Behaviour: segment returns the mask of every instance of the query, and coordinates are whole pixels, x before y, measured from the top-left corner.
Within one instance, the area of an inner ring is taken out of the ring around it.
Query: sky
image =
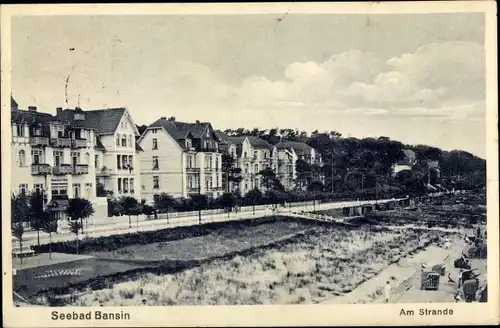
[[[450,14],[393,14],[389,15],[305,14],[270,15],[136,16],[27,16],[12,18],[12,95],[23,109],[34,104],[41,111],[55,113],[56,107],[91,109],[114,107],[127,107],[137,124],[149,124],[163,116],[175,116],[178,121],[210,121],[215,129],[236,128],[294,128],[307,131],[338,131],[345,136],[360,137],[384,136],[410,144],[427,144],[448,150],[461,149],[486,158],[484,13],[455,13]]]

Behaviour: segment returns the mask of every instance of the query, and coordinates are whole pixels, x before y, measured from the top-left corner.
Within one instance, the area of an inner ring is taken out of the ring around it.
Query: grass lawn
[[[226,228],[207,235],[178,240],[140,245],[127,246],[110,252],[93,252],[89,254],[101,259],[157,261],[168,260],[196,260],[222,256],[226,254],[236,252],[270,243],[278,239],[304,231],[315,226],[314,222],[291,220],[284,220],[247,227],[244,229]]]
[[[323,226],[308,231],[288,242],[269,248],[257,250],[246,255],[240,255],[230,259],[213,260],[196,267],[172,274],[157,275],[152,273],[145,273],[135,279],[113,285],[109,288],[92,291],[71,301],[72,306],[97,306],[101,304],[105,306],[139,306],[144,298],[148,305],[213,305],[262,304],[303,304],[319,302],[333,296],[349,292],[364,281],[373,277],[384,268],[412,252],[422,249],[428,244],[440,242],[445,233],[434,231],[389,231],[373,228],[354,229],[345,227]],[[272,237],[278,230],[284,234],[302,229],[298,226],[273,230],[268,227],[262,227],[252,232],[241,232],[241,236],[226,235],[204,236],[220,243],[209,243],[210,247],[195,242],[190,250],[197,256],[212,254],[211,247],[219,247],[224,251],[222,240],[227,240],[231,248],[243,245],[234,241],[240,238],[248,243],[255,243],[257,238],[263,241]],[[160,244],[147,249],[160,249],[149,258],[156,259],[168,257],[178,258],[183,254],[174,247]],[[129,249],[114,252],[111,256],[143,256],[139,250]],[[176,244],[179,249],[182,244]]]

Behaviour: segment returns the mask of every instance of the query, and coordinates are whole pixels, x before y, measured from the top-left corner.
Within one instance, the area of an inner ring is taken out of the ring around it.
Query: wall
[[[154,194],[165,192],[175,197],[181,197],[185,196],[186,183],[185,178],[185,168],[186,166],[185,155],[175,140],[162,128],[158,128],[156,133],[149,129],[145,132],[139,141],[139,144],[144,151],[139,154],[140,178],[140,196],[149,202],[153,201]],[[159,176],[159,189],[153,189],[153,176]],[[158,156],[159,167],[158,170],[153,170],[153,156]],[[154,138],[157,138],[158,149],[153,151],[152,147]]]

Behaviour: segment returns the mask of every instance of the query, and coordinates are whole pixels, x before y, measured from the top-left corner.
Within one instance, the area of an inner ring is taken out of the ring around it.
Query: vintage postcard
[[[345,3],[36,5],[1,6],[2,208],[3,321],[6,327],[134,327],[243,326],[470,325],[499,323],[499,253],[496,5],[488,1]]]

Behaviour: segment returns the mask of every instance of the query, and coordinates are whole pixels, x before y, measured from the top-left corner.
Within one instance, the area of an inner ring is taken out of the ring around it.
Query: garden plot
[[[172,274],[157,275],[152,273],[146,273],[133,280],[118,283],[108,288],[89,292],[71,301],[72,306],[113,306],[140,305],[144,299],[148,305],[207,305],[266,304],[304,304],[317,303],[335,296],[342,295],[350,292],[363,282],[372,278],[388,266],[413,252],[417,252],[434,243],[439,243],[447,233],[436,231],[393,231],[374,227],[365,229],[342,227],[328,227],[324,226],[309,230],[285,242],[263,249],[258,249],[244,255],[238,255],[230,259],[219,259],[204,263],[199,266]],[[131,249],[123,253],[115,252],[112,256],[128,256],[138,253]],[[161,258],[164,250],[154,254],[152,258]],[[219,247],[211,243],[203,248]],[[262,236],[273,234],[261,230]],[[244,238],[256,238],[256,234],[248,235]]]

